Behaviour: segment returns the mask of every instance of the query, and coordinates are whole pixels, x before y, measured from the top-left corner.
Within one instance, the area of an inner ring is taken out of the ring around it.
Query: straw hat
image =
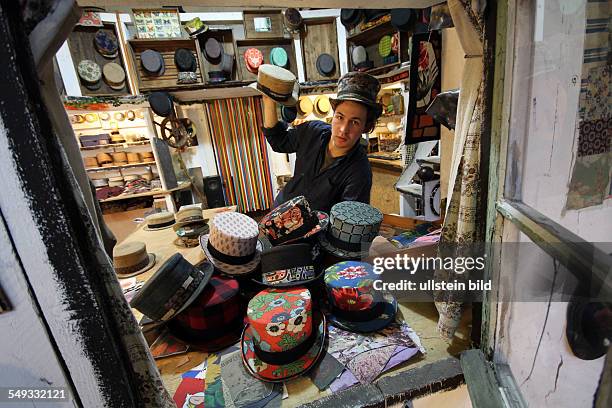
[[[102,69],[103,74],[105,82],[114,90],[121,90],[124,88],[126,75],[124,70],[118,63],[111,62],[104,65]]]
[[[257,82],[249,85],[251,87],[266,95],[282,105],[289,106],[295,106],[297,102],[299,94],[299,85],[295,76],[292,72],[277,66],[269,64],[259,66]]]
[[[187,224],[198,221],[203,221],[203,214],[201,209],[196,207],[181,207],[175,215],[175,219],[178,226],[186,225]]]
[[[329,99],[326,95],[319,95],[315,100],[314,105],[314,109],[316,114],[322,116],[326,116],[329,112],[331,109],[331,107]]]
[[[313,104],[311,100],[308,96],[301,96],[297,105],[299,111],[301,115],[306,116],[313,112]]]
[[[127,163],[127,154],[124,152],[115,152],[117,153],[112,153],[113,161],[118,164],[123,164]]]
[[[145,230],[150,231],[154,231],[164,229],[170,227],[175,223],[175,219],[173,214],[164,210],[163,212],[155,213],[150,215],[145,218],[146,223]]]
[[[121,278],[126,278],[140,274],[148,270],[154,266],[156,261],[155,253],[147,253],[145,244],[141,242],[130,242],[115,246],[113,253],[113,262],[116,274]]]
[[[98,167],[98,162],[96,158],[97,157],[85,157],[84,160],[85,167]]]
[[[112,158],[109,154],[105,153],[98,153],[96,156],[97,162],[101,165],[109,163],[112,163],[113,159]]]
[[[127,159],[128,163],[132,164],[135,163],[139,163],[141,162],[140,157],[138,153],[129,152],[128,154],[127,152]]]

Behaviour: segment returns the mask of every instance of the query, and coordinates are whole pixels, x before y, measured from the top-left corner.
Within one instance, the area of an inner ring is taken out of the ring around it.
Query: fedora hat
[[[328,97],[325,95],[320,95],[315,99],[314,106],[314,110],[317,115],[322,116],[326,116],[329,112],[331,109],[330,101]]]
[[[308,96],[301,96],[299,99],[297,106],[299,111],[301,115],[306,116],[313,112],[313,104],[311,100]]]
[[[269,64],[264,64],[259,67],[257,82],[249,85],[251,87],[266,95],[280,104],[287,106],[295,106],[299,96],[299,85],[295,76],[292,72],[277,66]]]
[[[145,243],[135,241],[122,244],[114,247],[113,252],[113,263],[115,271],[119,278],[126,278],[138,275],[150,269],[155,265],[156,259],[155,254],[151,253],[147,253]]]
[[[335,111],[337,105],[342,101],[353,101],[361,103],[375,110],[376,117],[380,116],[382,112],[382,107],[377,101],[377,96],[381,88],[379,81],[371,75],[361,72],[348,72],[338,80],[337,94],[336,98],[329,100]]]
[[[214,269],[210,263],[206,262],[195,267],[190,263],[179,253],[175,253],[159,267],[155,273],[136,294],[129,304],[154,321],[168,321],[189,306],[203,290],[211,278]]]
[[[376,208],[364,203],[353,201],[345,201],[336,204],[331,208],[330,215],[330,225],[325,234],[319,234],[319,240],[323,250],[335,256],[345,259],[356,259],[368,256],[369,247],[374,239],[378,234],[383,217],[381,212]]]
[[[331,55],[326,53],[321,53],[318,57],[316,61],[316,68],[320,75],[325,76],[331,76],[335,71],[335,60]]]
[[[147,75],[158,76],[162,75],[165,71],[165,64],[162,55],[157,51],[151,49],[147,49],[142,52],[140,56],[141,60],[141,65]]]
[[[168,323],[168,329],[173,336],[203,351],[210,352],[223,349],[239,341],[244,326],[245,306],[239,292],[239,283],[234,279],[218,276],[213,276],[199,296],[186,308]]]
[[[300,12],[295,8],[287,8],[283,14],[285,26],[289,32],[295,33],[299,32],[303,24],[303,19]]]
[[[144,229],[148,231],[154,231],[168,228],[175,224],[175,219],[173,214],[166,211],[155,213],[150,215],[145,218],[146,224]]]
[[[313,310],[310,292],[304,287],[278,289],[264,289],[249,301],[247,311],[248,324],[242,334],[241,345],[243,362],[248,372],[257,379],[269,382],[282,382],[305,373],[315,365],[323,354],[327,331],[325,319],[322,313]]]
[[[218,62],[221,56],[223,48],[221,44],[215,37],[210,37],[205,40],[204,47],[205,55],[206,59],[212,62]]]
[[[252,272],[259,266],[262,245],[257,239],[259,231],[256,222],[246,215],[234,212],[226,212],[218,214],[210,220],[210,233],[199,236],[200,244],[208,260],[213,264],[216,269],[225,274],[231,276],[244,275]]]
[[[179,210],[175,215],[176,225],[180,226],[188,224],[194,222],[203,222],[204,220],[202,211],[199,207],[195,206],[182,206]]]
[[[197,64],[196,59],[192,51],[188,49],[184,48],[178,48],[174,54],[174,62],[179,72],[194,72],[197,68]]]
[[[248,71],[257,75],[259,67],[263,62],[263,54],[259,49],[255,48],[249,48],[245,51],[244,56],[245,64]]]
[[[326,229],[329,220],[328,215],[320,211],[315,211],[311,210],[310,205],[304,196],[298,196],[279,205],[261,219],[259,225],[260,232],[270,241],[272,245],[279,245],[297,241],[301,239],[308,238]]]
[[[114,33],[101,29],[95,33],[94,38],[94,46],[98,53],[104,57],[110,59],[114,58],[118,56],[118,49],[119,47],[117,38]]]
[[[350,261],[343,261],[328,268],[325,272],[324,280],[330,308],[329,319],[332,324],[345,330],[353,332],[368,333],[381,330],[395,320],[397,309],[397,302],[393,296],[381,292],[374,289],[374,281],[381,278],[374,273],[372,265],[364,262]]]
[[[297,109],[298,108],[294,107],[281,106],[281,116],[283,120],[289,123],[291,123],[296,119],[297,115]]]
[[[271,287],[285,287],[305,285],[316,281],[322,274],[322,268],[315,265],[315,256],[312,245],[305,243],[296,243],[272,247],[263,251],[261,258],[261,276],[252,279],[259,284]]]

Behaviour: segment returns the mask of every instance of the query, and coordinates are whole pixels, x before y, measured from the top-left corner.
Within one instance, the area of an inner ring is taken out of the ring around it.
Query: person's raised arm
[[[280,153],[293,153],[297,152],[299,145],[299,131],[295,128],[288,130],[285,122],[278,120],[276,106],[276,102],[266,95],[262,95],[263,101],[263,132],[266,139],[274,151]]]
[[[276,102],[266,95],[262,95],[263,102],[263,106],[264,128],[272,128],[279,122],[278,120],[276,108]]]

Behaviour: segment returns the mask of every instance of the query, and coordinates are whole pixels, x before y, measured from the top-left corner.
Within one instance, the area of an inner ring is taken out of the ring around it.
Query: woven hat
[[[122,90],[125,86],[125,81],[126,75],[124,70],[119,64],[112,62],[105,64],[102,70],[105,82],[114,90]]]
[[[200,236],[200,244],[208,260],[221,272],[231,276],[242,275],[253,272],[259,264],[262,247],[257,238],[259,233],[257,223],[246,215],[234,212],[218,213],[209,223],[211,233]]]
[[[326,53],[321,53],[318,57],[316,61],[316,67],[318,72],[323,76],[331,76],[335,71],[335,60],[331,55]]]
[[[113,158],[113,162],[116,164],[120,165],[128,163],[127,162],[127,154],[124,152],[117,152],[111,154]]]
[[[331,208],[330,215],[330,224],[326,234],[319,234],[319,240],[323,249],[327,252],[340,258],[349,259],[356,259],[368,256],[369,247],[374,239],[378,234],[383,218],[382,213],[376,208],[364,203],[353,201],[345,201],[336,204]]]
[[[286,67],[288,63],[288,56],[286,50],[281,47],[273,47],[270,53],[270,60],[271,64],[282,67]]]
[[[205,288],[213,273],[213,266],[206,262],[195,267],[183,258],[182,254],[176,253],[163,263],[155,273],[136,294],[129,304],[154,321],[168,321],[189,306]]]
[[[295,33],[299,32],[303,24],[303,19],[299,11],[295,8],[287,8],[283,14],[285,26],[289,32]]]
[[[269,382],[281,382],[303,374],[313,367],[324,353],[324,347],[327,331],[325,317],[318,311],[313,311],[310,292],[304,288],[297,287],[282,289],[267,289],[260,292],[249,302],[247,310],[248,324],[243,333],[241,343],[243,362],[248,372],[257,379]]]
[[[195,247],[199,245],[199,239],[200,235],[207,234],[209,233],[209,225],[203,219],[174,225],[173,228],[177,235],[174,244],[180,247],[189,248]]]
[[[194,222],[203,222],[204,220],[202,210],[198,207],[181,207],[175,215],[176,224],[179,226],[188,224]]]
[[[94,38],[94,47],[103,57],[108,58],[114,58],[118,56],[118,41],[115,35],[112,32],[101,29],[95,33]]]
[[[180,48],[175,50],[174,57],[174,62],[179,72],[194,72],[197,68],[197,64],[196,59],[192,51],[188,49],[184,48]]]
[[[311,100],[308,96],[301,96],[299,99],[297,106],[299,111],[301,115],[306,116],[313,112],[313,104]]]
[[[93,168],[98,167],[98,162],[96,158],[97,157],[84,157],[84,163],[85,167]]]
[[[205,55],[206,59],[212,62],[218,61],[221,56],[223,48],[221,44],[215,37],[210,37],[206,39],[204,46]]]
[[[150,215],[145,218],[146,223],[145,230],[150,231],[154,231],[169,228],[175,223],[175,219],[173,214],[166,211],[161,211],[163,212],[155,213]]]
[[[239,283],[234,279],[218,276],[213,276],[203,291],[188,307],[169,322],[168,327],[172,335],[185,342],[203,351],[210,352],[223,349],[239,341],[244,324],[245,306],[239,294]]]
[[[114,247],[113,252],[113,263],[115,271],[119,278],[126,278],[138,275],[148,270],[154,266],[156,261],[155,253],[147,253],[145,244],[141,242],[128,242]]]
[[[295,106],[299,96],[299,85],[296,77],[292,72],[283,68],[269,64],[264,64],[259,67],[257,82],[249,85],[251,87],[266,95],[278,103],[287,106]]]
[[[310,237],[326,229],[329,220],[327,214],[320,211],[315,211],[311,210],[310,205],[304,196],[298,196],[279,205],[261,219],[259,223],[259,231],[274,245],[279,245],[288,243]]]
[[[325,95],[319,95],[315,100],[314,105],[314,109],[316,114],[321,116],[325,116],[330,112],[331,108],[331,106],[329,98]]]
[[[267,249],[262,252],[261,263],[261,275],[253,279],[257,283],[271,287],[285,287],[305,285],[316,281],[322,274],[322,268],[315,266],[315,254],[313,252],[313,247],[307,243],[297,243],[278,246]]]
[[[158,52],[152,49],[148,49],[144,51],[140,54],[141,61],[141,65],[146,73],[150,75],[157,76],[162,75],[165,71],[165,64],[162,55]]]
[[[372,265],[364,262],[344,261],[329,267],[325,272],[324,280],[330,308],[329,321],[342,329],[354,332],[368,333],[381,330],[395,320],[397,309],[397,302],[394,297],[389,294],[383,293],[374,289],[374,281],[381,278],[374,273]]]
[[[244,54],[244,59],[247,70],[252,73],[257,74],[260,66],[263,62],[263,55],[259,49],[255,48],[248,48]]]
[[[379,81],[371,75],[361,72],[349,72],[342,76],[338,82],[337,95],[335,99],[330,99],[330,102],[335,110],[338,103],[342,101],[353,101],[361,103],[375,110],[377,118],[382,112],[382,107],[377,101],[377,96],[381,88]]]

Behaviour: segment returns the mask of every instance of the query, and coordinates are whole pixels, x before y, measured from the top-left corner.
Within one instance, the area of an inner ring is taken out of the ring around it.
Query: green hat
[[[270,56],[270,60],[272,64],[282,67],[286,67],[286,66],[288,62],[288,57],[286,52],[283,48],[279,47],[276,47],[271,50]]]

